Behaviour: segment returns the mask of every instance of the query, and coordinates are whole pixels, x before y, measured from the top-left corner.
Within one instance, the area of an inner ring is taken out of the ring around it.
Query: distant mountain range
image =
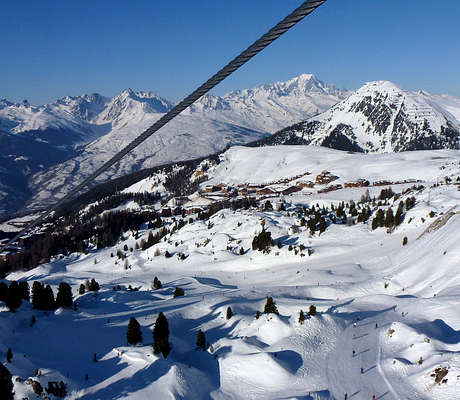
[[[29,207],[43,207],[62,195],[74,184],[81,180],[173,107],[172,103],[151,92],[138,92],[128,89],[111,99],[98,94],[62,98],[53,103],[42,106],[32,106],[26,101],[19,104],[0,99],[0,161],[0,216],[21,209],[27,203]],[[121,175],[161,163],[186,159],[216,152],[231,144],[243,144],[269,135],[284,127],[306,119],[327,109],[347,96],[348,92],[322,82],[312,75],[305,74],[285,82],[280,82],[251,89],[235,91],[221,97],[210,95],[205,96],[124,159],[111,171],[105,175],[104,179]]]
[[[338,89],[333,85],[322,82],[310,74],[304,74],[285,82],[274,83],[247,90],[237,90],[222,96],[206,95],[122,160],[100,179],[105,180],[160,164],[198,157],[213,153],[233,144],[243,144],[251,142],[255,145],[280,144],[309,144],[356,152],[392,152],[423,149],[459,149],[460,123],[460,99],[447,95],[432,95],[424,91],[408,92],[387,81],[370,82],[354,92]],[[128,89],[113,98],[95,94],[64,98],[43,106],[32,106],[26,101],[20,104],[0,99],[0,217],[25,208],[30,209],[42,208],[59,198],[173,107],[173,103],[151,92],[138,92]]]

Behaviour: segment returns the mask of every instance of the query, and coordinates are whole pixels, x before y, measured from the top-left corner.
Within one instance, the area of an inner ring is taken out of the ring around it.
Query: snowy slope
[[[460,175],[460,152],[451,150],[372,154],[350,154],[331,149],[297,146],[281,146],[250,149],[237,147],[224,152],[221,163],[207,170],[210,183],[266,183],[310,172],[312,176],[326,169],[338,177],[337,181],[418,179],[425,188],[414,188],[388,204],[374,207],[393,207],[410,196],[417,198],[415,207],[407,211],[403,223],[390,233],[383,228],[372,230],[369,223],[331,224],[321,236],[300,225],[300,208],[341,202],[359,199],[367,189],[377,197],[382,187],[352,188],[321,194],[306,190],[284,198],[287,211],[261,211],[257,209],[223,209],[204,221],[196,218],[149,249],[126,251],[129,268],[109,254],[126,247],[136,247],[133,232],[125,232],[116,246],[57,259],[29,271],[9,273],[7,279],[41,280],[55,288],[64,280],[72,285],[79,310],[36,311],[27,302],[14,314],[0,304],[0,361],[11,346],[15,357],[6,367],[23,382],[15,382],[16,399],[33,396],[30,386],[23,383],[29,376],[45,385],[52,380],[64,380],[68,386],[68,399],[228,399],[312,399],[316,400],[351,399],[427,400],[457,399],[460,388],[460,276],[458,269],[460,214],[460,194],[456,180]],[[152,327],[160,310],[168,317],[172,350],[167,359],[152,353]],[[282,244],[267,254],[251,250],[252,238],[261,231],[261,220],[274,239]],[[126,325],[132,315],[140,322],[144,341],[136,347],[126,346]],[[92,276],[102,285],[99,293],[76,294],[79,284]],[[194,347],[197,330],[202,328],[212,348],[204,352]],[[273,296],[280,314],[254,315],[262,310],[267,296]],[[432,374],[437,367],[448,367],[447,382],[435,385]],[[317,315],[298,323],[299,310],[306,312],[313,303],[317,308]],[[133,185],[131,191],[149,190],[148,179]],[[149,289],[155,275],[163,282],[162,290]],[[172,298],[176,285],[185,289],[185,296]],[[297,252],[301,244],[313,250],[310,256]],[[393,190],[399,193],[413,184],[395,184]],[[148,229],[141,227],[137,241],[147,237]],[[234,314],[228,321],[224,315],[230,305]],[[181,251],[188,256],[182,262],[175,255]],[[31,315],[36,315],[36,325],[29,327]],[[168,227],[175,224],[171,218],[164,218]],[[402,237],[408,237],[408,245],[402,246]],[[34,377],[36,367],[43,375]],[[300,226],[295,235],[290,227]],[[165,259],[165,250],[174,256]],[[129,284],[139,291],[128,291]],[[95,352],[99,362],[91,361]],[[452,181],[442,185],[446,176]]]
[[[302,123],[286,129],[279,133],[276,141],[283,143],[297,137],[299,142],[318,145],[345,150],[371,152],[394,152],[410,150],[438,149],[447,148],[459,149],[460,119],[459,121],[460,100],[450,96],[434,96],[424,92],[413,92],[405,91],[389,81],[377,81],[366,84],[348,97],[325,112]]]

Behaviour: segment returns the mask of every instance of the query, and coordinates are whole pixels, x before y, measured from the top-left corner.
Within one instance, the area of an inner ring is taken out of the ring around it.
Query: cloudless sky
[[[300,4],[302,0],[137,0],[133,1],[103,0],[53,0],[2,0],[0,4],[0,97],[15,101],[27,99],[34,104],[49,102],[63,96],[96,92],[112,97],[129,87],[135,90],[151,90],[172,101],[183,98]],[[424,89],[434,93],[449,93],[460,97],[460,0],[329,0],[215,89],[213,93],[222,94],[234,89],[249,88],[262,84],[289,79],[302,73],[313,73],[320,79],[342,88],[356,89],[369,80],[391,80],[407,90]]]

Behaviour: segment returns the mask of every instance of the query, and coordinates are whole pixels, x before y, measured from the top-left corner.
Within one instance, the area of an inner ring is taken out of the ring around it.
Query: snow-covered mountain
[[[451,96],[435,96],[423,91],[413,92],[405,91],[389,81],[377,81],[366,84],[344,100],[338,103],[325,112],[308,120],[284,130],[268,140],[280,143],[298,142],[318,145],[345,150],[371,152],[395,152],[409,150],[440,149],[459,149],[460,125],[460,100]]]
[[[458,400],[460,391],[460,279],[458,268],[460,217],[460,152],[452,150],[362,154],[310,146],[280,146],[253,148],[234,146],[219,157],[198,162],[184,175],[203,179],[199,191],[191,190],[181,208],[170,215],[174,201],[162,206],[154,193],[165,196],[182,167],[165,168],[113,195],[76,210],[66,224],[52,224],[53,234],[29,247],[31,257],[16,257],[0,288],[0,360],[12,375],[1,379],[14,385],[14,400],[32,398],[48,389],[50,399],[59,387],[61,399],[99,399],[276,400],[280,399],[347,400]],[[40,287],[35,281],[42,282],[48,294],[60,294],[59,301],[40,302]],[[21,301],[13,313],[13,309],[14,281],[19,281]],[[167,333],[158,341],[161,312],[168,322]],[[132,317],[138,322],[134,340],[126,334]],[[231,189],[252,191],[253,202]],[[35,285],[33,299],[24,299],[24,291]],[[168,342],[171,348],[165,355],[155,349]],[[295,186],[301,189],[284,195],[282,189]],[[197,340],[199,331],[206,336],[202,347]],[[31,259],[33,268],[17,269]],[[68,290],[70,304],[64,302],[66,283]],[[330,185],[317,177],[334,179]],[[85,282],[96,279],[97,287]],[[263,238],[266,248],[259,249]]]
[[[5,100],[0,103],[0,128],[13,140],[25,137],[68,151],[51,166],[47,164],[40,168],[36,164],[29,168],[33,172],[27,176],[33,196],[30,206],[44,206],[44,201],[51,201],[67,192],[72,185],[85,177],[146,129],[172,107],[172,103],[151,92],[138,92],[128,89],[112,99],[96,94],[65,98],[44,106],[32,106],[28,103],[14,104]],[[216,152],[231,144],[243,144],[266,136],[285,126],[298,122],[325,110],[345,97],[348,92],[336,89],[333,85],[322,83],[312,75],[305,74],[286,82],[280,82],[252,89],[232,92],[224,96],[205,96],[192,108],[183,113],[123,160],[103,178],[113,177],[162,163],[192,158]],[[4,192],[15,192],[20,189],[13,186]],[[34,159],[29,159],[30,164],[34,164]],[[7,212],[10,206],[3,206]],[[14,158],[22,156],[15,153]],[[9,168],[7,174],[13,174]],[[5,157],[12,157],[8,152]]]
[[[242,125],[255,130],[263,130],[273,133],[291,124],[293,120],[300,121],[305,119],[305,115],[313,116],[322,112],[346,97],[348,92],[338,89],[333,85],[321,81],[311,74],[303,74],[288,81],[265,85],[249,90],[239,90],[233,91],[221,97],[210,95],[205,95],[184,113],[207,115],[239,125]]]

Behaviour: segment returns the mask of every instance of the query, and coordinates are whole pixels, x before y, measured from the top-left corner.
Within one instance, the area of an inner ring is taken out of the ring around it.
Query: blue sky
[[[19,1],[1,0],[1,29],[0,96],[16,102],[27,98],[33,105],[53,101],[58,97],[95,92],[112,96],[127,88],[151,90],[173,101],[180,100],[272,26],[300,4],[302,0],[199,0],[73,1]],[[313,73],[320,79],[348,89],[356,89],[368,80],[390,80],[407,89],[424,89],[434,93],[447,93],[460,96],[460,1],[406,0],[328,0],[325,4],[216,88],[213,93],[222,94],[234,89],[253,87],[260,84],[289,79],[302,73]]]

